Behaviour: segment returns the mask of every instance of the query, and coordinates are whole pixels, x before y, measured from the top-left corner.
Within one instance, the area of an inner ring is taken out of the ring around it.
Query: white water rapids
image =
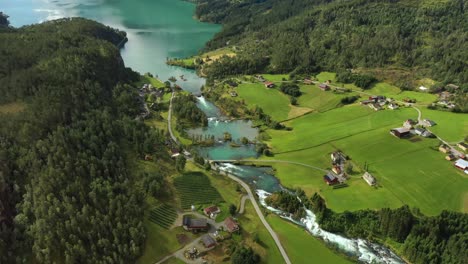
[[[284,212],[269,206],[265,202],[265,198],[271,194],[262,190],[256,190],[257,195],[258,194],[260,203],[266,208],[281,217],[305,228],[311,234],[322,239],[328,243],[337,245],[342,250],[347,253],[358,257],[358,260],[364,263],[404,264],[403,260],[390,250],[384,246],[361,239],[350,239],[321,229],[316,221],[316,215],[311,211],[306,209],[306,217],[299,222],[294,220]]]

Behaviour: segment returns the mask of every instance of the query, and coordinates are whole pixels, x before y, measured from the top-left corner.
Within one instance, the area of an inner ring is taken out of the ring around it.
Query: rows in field
[[[150,211],[149,217],[150,221],[151,221],[160,226],[166,229],[170,228],[174,222],[177,216],[177,213],[173,207],[169,205],[164,204]]]
[[[201,173],[191,173],[189,174],[185,174],[174,179],[174,184],[180,197],[181,205],[182,209],[187,209],[191,207],[191,205],[202,204],[213,204],[224,201],[221,196],[217,190],[212,186],[210,181],[208,177]]]

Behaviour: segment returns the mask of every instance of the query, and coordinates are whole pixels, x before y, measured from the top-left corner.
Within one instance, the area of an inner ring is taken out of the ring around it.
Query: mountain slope
[[[341,1],[305,0],[258,0],[240,1],[218,0],[199,0],[196,13],[201,20],[224,23],[223,30],[207,45],[207,49],[215,49],[228,44],[238,46],[241,55],[236,59],[238,64],[255,64],[254,70],[248,66],[246,70],[231,70],[232,73],[249,71],[290,72],[295,70],[299,72],[356,68],[387,67],[391,66],[414,71],[437,80],[462,84],[468,82],[468,53],[465,47],[468,40],[468,15],[466,8],[468,2],[464,0],[443,1],[423,0],[400,1],[396,0],[353,0]],[[229,66],[228,69],[240,68],[244,67]],[[266,62],[256,63],[266,57]]]

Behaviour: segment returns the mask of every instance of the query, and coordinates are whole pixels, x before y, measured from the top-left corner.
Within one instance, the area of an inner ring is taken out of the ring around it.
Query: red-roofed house
[[[272,88],[276,85],[274,83],[270,82],[264,82],[265,87],[268,88]]]
[[[221,210],[216,206],[211,206],[204,209],[205,216],[206,215],[210,217],[214,214],[217,214],[221,212]]]
[[[319,85],[319,88],[324,91],[326,91],[330,90],[330,89],[329,85],[328,85],[324,83],[323,83]]]
[[[227,217],[224,222],[224,224],[226,228],[227,231],[231,233],[236,232],[240,229],[238,223],[231,217]]]

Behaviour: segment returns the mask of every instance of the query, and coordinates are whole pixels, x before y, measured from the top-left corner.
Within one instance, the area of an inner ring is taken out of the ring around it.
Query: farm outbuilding
[[[401,138],[403,138],[410,135],[410,129],[403,127],[399,128],[395,128],[390,130],[390,133],[396,137]]]

